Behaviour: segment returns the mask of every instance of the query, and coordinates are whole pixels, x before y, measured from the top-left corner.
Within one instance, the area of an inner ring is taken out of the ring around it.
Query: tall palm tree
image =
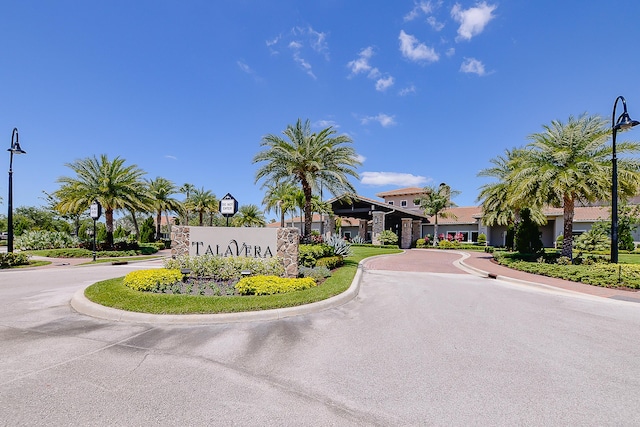
[[[293,195],[297,190],[295,186],[289,182],[282,182],[278,183],[270,183],[266,184],[267,190],[263,199],[262,203],[265,207],[266,212],[270,212],[274,210],[276,214],[280,215],[281,221],[281,227],[285,227],[285,217],[286,213],[295,209],[295,206],[293,202]]]
[[[253,163],[265,162],[258,170],[256,174],[256,182],[266,178],[268,183],[289,182],[296,182],[301,185],[305,198],[304,210],[305,214],[304,236],[307,241],[311,236],[312,210],[311,200],[313,192],[318,190],[321,185],[333,194],[345,193],[355,193],[355,189],[349,181],[348,176],[359,178],[355,168],[361,164],[353,147],[347,144],[352,144],[351,138],[346,135],[335,136],[336,130],[331,126],[313,134],[309,120],[303,122],[299,118],[296,125],[288,125],[283,132],[284,137],[270,134],[263,137],[260,145],[265,149],[254,156]]]
[[[610,129],[603,118],[584,114],[577,118],[571,116],[566,123],[554,121],[548,126],[543,126],[544,131],[530,135],[531,142],[526,148],[525,154],[509,178],[511,185],[511,203],[518,205],[547,206],[563,207],[564,229],[562,256],[572,258],[573,228],[574,209],[576,202],[594,202],[598,200],[609,200],[611,193],[611,168],[612,148],[608,143]],[[640,183],[640,162],[636,159],[618,159],[619,192],[620,196],[627,197],[637,194]],[[636,153],[640,148],[640,144],[633,142],[623,142],[616,145],[617,153]]]
[[[185,194],[185,201],[183,202],[183,206],[187,206],[187,202],[190,196],[190,194],[197,188],[192,184],[188,183],[184,183],[179,189],[179,192]],[[185,210],[185,218],[184,225],[189,225],[189,211],[187,207]]]
[[[169,211],[182,211],[182,204],[176,199],[170,196],[178,191],[174,183],[166,178],[158,177],[156,179],[147,181],[148,189],[156,215],[156,240],[160,240],[161,236],[161,216],[164,211],[167,222],[167,225],[170,230]]]
[[[446,212],[446,208],[458,206],[450,200],[451,198],[461,193],[457,190],[451,190],[449,186],[442,182],[438,187],[432,186],[428,186],[424,187],[425,194],[419,197],[420,208],[424,211],[425,215],[434,216],[434,232],[433,245],[436,246],[438,241],[438,217],[443,218],[457,218],[452,212]]]
[[[206,190],[203,188],[200,189],[195,189],[187,201],[188,208],[198,213],[199,217],[199,226],[203,226],[204,222],[204,217],[205,213],[210,212],[214,204],[217,205],[217,198],[210,190]]]
[[[114,211],[136,205],[140,196],[145,193],[145,186],[142,177],[146,173],[135,165],[125,166],[125,159],[118,157],[110,161],[106,154],[102,154],[99,159],[94,156],[66,164],[77,175],[73,177],[63,176],[56,181],[63,185],[53,193],[59,201],[57,208],[61,213],[70,213],[77,212],[82,208],[87,209],[95,199],[101,204],[104,210],[108,245],[113,245],[114,220],[113,219]]]
[[[505,155],[498,156],[490,161],[494,166],[480,171],[477,176],[496,178],[495,182],[487,183],[480,187],[480,193],[477,200],[482,203],[482,222],[486,225],[493,226],[497,225],[508,226],[515,226],[519,219],[519,211],[525,207],[530,209],[531,219],[536,225],[544,225],[547,221],[543,211],[539,207],[521,206],[517,206],[511,202],[511,183],[509,180],[510,175],[518,168],[518,163],[526,151],[520,148],[515,148],[511,150],[505,150]]]
[[[232,219],[234,226],[241,227],[264,227],[266,223],[264,216],[264,213],[260,210],[258,206],[254,204],[240,206],[237,213]]]

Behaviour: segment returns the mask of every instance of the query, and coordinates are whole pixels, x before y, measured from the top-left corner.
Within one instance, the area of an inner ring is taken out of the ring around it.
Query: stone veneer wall
[[[286,277],[298,277],[298,245],[299,240],[297,228],[279,228],[277,231],[277,251],[276,255],[282,259],[285,270]],[[188,255],[190,246],[190,226],[173,226],[171,233],[171,252],[173,258],[181,255]]]

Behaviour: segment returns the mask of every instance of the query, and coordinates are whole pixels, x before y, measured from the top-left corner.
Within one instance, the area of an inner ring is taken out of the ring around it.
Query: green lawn
[[[123,285],[123,277],[99,282],[87,288],[84,294],[88,299],[102,305],[128,311],[159,314],[181,314],[228,313],[272,309],[290,307],[306,304],[323,300],[343,292],[350,286],[357,270],[358,263],[365,258],[377,255],[399,253],[399,249],[391,249],[367,247],[352,247],[353,255],[345,259],[345,265],[333,272],[332,276],[319,286],[310,289],[283,294],[263,296],[229,296],[221,297],[182,295],[158,294],[135,291]]]

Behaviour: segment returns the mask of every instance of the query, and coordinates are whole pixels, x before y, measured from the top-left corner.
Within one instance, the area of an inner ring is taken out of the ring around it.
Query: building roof
[[[375,195],[382,198],[393,196],[410,195],[419,195],[425,193],[424,188],[418,187],[408,187],[404,188],[378,193]]]
[[[590,207],[574,207],[574,222],[586,222],[606,220],[610,218],[611,214],[611,208],[607,206],[594,206]],[[563,208],[548,208],[543,211],[547,217],[553,216],[556,217],[563,217]]]
[[[447,208],[444,212],[453,214],[453,217],[447,218],[443,218],[440,214],[438,217],[438,225],[453,224],[474,224],[478,223],[482,215],[482,206],[472,206],[470,207],[457,207]],[[435,222],[435,217],[430,215],[429,220],[430,224]]]

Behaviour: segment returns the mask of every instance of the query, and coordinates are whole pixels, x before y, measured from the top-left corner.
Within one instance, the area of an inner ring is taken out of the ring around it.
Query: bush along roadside
[[[514,269],[540,275],[605,287],[623,287],[635,289],[640,289],[640,265],[632,264],[614,264],[598,262],[591,264],[574,265],[569,259],[557,258],[556,263],[549,263],[544,256],[537,257],[537,262],[523,259],[526,255],[500,253],[493,257],[501,264]]]
[[[27,254],[21,253],[16,253],[10,252],[12,253],[4,253],[0,254],[0,269],[4,269],[24,265],[28,265],[29,263]]]

